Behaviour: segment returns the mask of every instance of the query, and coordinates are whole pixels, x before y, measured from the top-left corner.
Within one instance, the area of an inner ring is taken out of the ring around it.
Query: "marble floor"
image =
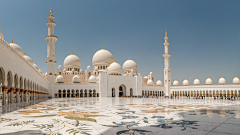
[[[30,106],[27,106],[15,111],[3,114],[0,117],[0,135],[24,135],[28,134],[33,135],[49,134],[58,135],[78,135],[82,134],[91,135],[166,135],[181,135],[185,134],[202,135],[208,134],[209,135],[236,134],[240,135],[240,100],[229,100],[206,98],[208,99],[190,99],[184,98],[176,99],[154,98],[105,98],[90,97],[86,98],[61,98],[49,100]]]

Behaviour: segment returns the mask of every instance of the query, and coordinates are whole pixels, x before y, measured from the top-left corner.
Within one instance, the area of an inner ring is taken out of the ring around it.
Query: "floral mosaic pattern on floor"
[[[60,98],[58,99],[48,100],[35,105],[26,107],[10,113],[4,114],[0,117],[0,134],[43,134],[66,135],[75,135],[79,134],[94,135],[143,135],[176,134],[224,134],[228,133],[235,134],[240,134],[240,100],[231,101],[231,100],[201,99],[184,99],[146,98]]]

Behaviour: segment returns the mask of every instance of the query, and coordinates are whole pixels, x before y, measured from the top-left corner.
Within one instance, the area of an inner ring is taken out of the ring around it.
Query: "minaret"
[[[54,35],[54,28],[56,24],[54,21],[53,23],[54,17],[52,14],[52,9],[50,9],[50,15],[48,16],[49,22],[47,22],[48,30],[48,36],[45,37],[45,39],[47,42],[47,63],[46,61],[47,65],[47,78],[49,82],[49,92],[50,96],[54,97],[54,90],[55,74],[55,63],[56,65],[55,58],[55,42],[57,41],[57,37],[55,36]]]
[[[171,73],[170,64],[170,60],[171,54],[169,54],[169,44],[168,40],[169,38],[167,36],[167,31],[166,30],[165,35],[164,39],[166,41],[162,44],[165,46],[165,53],[163,54],[165,67],[164,68],[164,85],[166,92],[165,91],[165,96],[170,96],[171,92],[170,94],[171,79]]]

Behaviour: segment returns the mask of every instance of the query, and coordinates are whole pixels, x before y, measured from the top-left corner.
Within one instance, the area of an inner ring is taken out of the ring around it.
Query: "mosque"
[[[103,47],[92,56],[92,66],[87,66],[85,70],[81,68],[81,62],[78,56],[73,53],[66,57],[62,65],[58,65],[57,72],[55,72],[56,61],[55,60],[55,43],[58,39],[54,34],[54,28],[56,24],[54,18],[52,10],[50,10],[47,23],[48,29],[48,34],[45,38],[47,45],[47,73],[44,74],[33,61],[31,58],[24,53],[20,46],[13,42],[8,43],[4,39],[2,31],[0,29],[0,79],[1,95],[3,99],[3,105],[8,104],[32,101],[49,97],[56,98],[64,98],[99,97],[123,97],[148,96],[167,96],[194,96],[198,95],[207,97],[232,95],[239,96],[240,92],[240,81],[238,77],[233,78],[233,84],[226,84],[226,81],[222,76],[219,80],[219,85],[213,85],[211,79],[207,78],[204,85],[200,85],[200,80],[196,78],[193,83],[193,85],[189,85],[189,81],[187,79],[183,80],[182,86],[179,86],[179,82],[176,80],[172,82],[171,77],[170,60],[169,45],[167,33],[165,33],[164,52],[163,57],[165,66],[163,70],[164,74],[164,80],[155,80],[155,77],[151,71],[148,76],[142,77],[140,73],[137,72],[137,63],[129,57],[129,59],[124,62],[122,66],[116,62],[112,54],[102,46]]]

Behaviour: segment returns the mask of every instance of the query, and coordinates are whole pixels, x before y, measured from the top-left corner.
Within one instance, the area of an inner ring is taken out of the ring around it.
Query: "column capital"
[[[24,89],[21,89],[21,92],[24,92]]]
[[[20,89],[18,88],[15,90],[18,92],[20,92]]]
[[[5,86],[3,86],[2,89],[2,91],[7,91],[9,89]]]
[[[10,88],[10,91],[13,92],[14,92],[14,88]]]

